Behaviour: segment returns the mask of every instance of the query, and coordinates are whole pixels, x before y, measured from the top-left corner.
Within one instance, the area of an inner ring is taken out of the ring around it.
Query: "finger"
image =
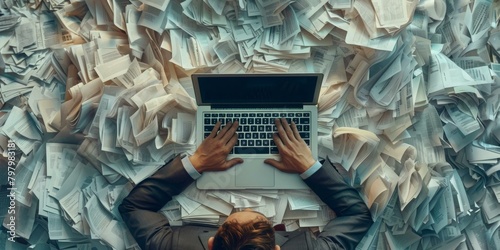
[[[266,159],[265,158],[264,163],[272,166],[279,170],[284,170],[284,166],[282,162],[272,159]]]
[[[227,132],[231,126],[233,124],[230,122],[228,123],[226,123],[226,124],[218,134],[218,138],[223,138],[224,136]]]
[[[234,147],[238,140],[238,136],[235,132],[226,145],[230,149]]]
[[[293,132],[290,126],[285,118],[281,118],[281,121],[283,125],[285,131],[287,135],[289,140],[295,139],[294,133]]]
[[[275,122],[279,136],[280,139],[282,140],[284,144],[288,144],[290,141],[282,124],[282,121],[278,119],[276,119]]]
[[[301,140],[301,137],[298,131],[297,126],[292,120],[292,130],[294,135],[297,140]]]
[[[275,143],[278,148],[279,149],[284,147],[285,146],[282,140],[278,134],[276,133],[273,134],[273,139]]]
[[[234,121],[234,123],[232,123],[230,127],[226,133],[223,137],[222,139],[225,141],[228,141],[234,136],[239,124],[238,125],[238,121]]]
[[[276,146],[278,150],[279,155],[282,157],[287,154],[289,154],[289,147],[287,147],[287,145],[283,143],[280,137],[276,134],[275,134],[273,139],[274,139]],[[292,144],[287,144],[290,145]]]
[[[227,161],[223,164],[224,169],[228,169],[232,167],[237,164],[243,163],[243,159],[241,158],[234,158]]]
[[[221,124],[221,123],[219,120],[215,125],[210,134],[209,137],[214,138],[216,136]]]

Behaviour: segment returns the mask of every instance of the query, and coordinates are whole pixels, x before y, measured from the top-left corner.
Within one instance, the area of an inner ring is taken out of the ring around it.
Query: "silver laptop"
[[[226,123],[236,119],[239,121],[238,134],[238,142],[227,158],[241,157],[245,161],[223,172],[205,172],[197,181],[197,188],[202,189],[301,189],[308,188],[298,174],[285,173],[263,162],[267,158],[279,159],[278,151],[271,136],[277,131],[273,120],[283,117],[296,123],[301,136],[309,146],[316,160],[318,152],[317,143],[317,103],[323,76],[322,74],[306,73],[297,74],[192,74],[193,85],[198,106],[197,115],[196,140],[198,146],[209,135],[217,121],[222,121],[223,127]]]

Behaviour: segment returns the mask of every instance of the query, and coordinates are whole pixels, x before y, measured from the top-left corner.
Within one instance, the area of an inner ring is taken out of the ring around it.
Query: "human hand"
[[[204,139],[193,155],[188,158],[196,170],[201,173],[207,171],[220,171],[225,170],[239,163],[243,163],[243,159],[239,158],[234,158],[230,160],[227,160],[227,156],[238,140],[236,130],[238,127],[238,121],[231,123],[227,123],[223,129],[217,133],[221,125],[220,120],[215,126],[208,137]]]
[[[264,162],[284,172],[295,173],[303,173],[313,165],[316,161],[313,157],[311,151],[306,143],[301,137],[294,122],[289,126],[285,118],[281,118],[281,120],[275,118],[275,122],[278,133],[273,135],[273,139],[278,149],[281,160],[279,161],[272,159],[266,159]]]

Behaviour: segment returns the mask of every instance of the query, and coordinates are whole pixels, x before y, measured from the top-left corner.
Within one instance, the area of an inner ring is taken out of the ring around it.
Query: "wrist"
[[[191,163],[196,170],[197,171],[200,173],[202,173],[203,172],[202,165],[199,160],[199,159],[196,155],[196,154],[189,156],[188,158]]]
[[[318,171],[322,166],[322,165],[319,161],[315,161],[308,169],[300,174],[300,175],[302,179],[306,179],[308,178]]]
[[[305,172],[311,168],[316,162],[316,160],[312,159],[308,160],[307,161],[300,169],[300,174],[301,174]]]

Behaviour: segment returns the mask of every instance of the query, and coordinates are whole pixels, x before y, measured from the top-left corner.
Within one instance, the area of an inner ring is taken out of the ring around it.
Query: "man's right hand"
[[[284,172],[293,173],[303,173],[311,167],[316,161],[313,157],[312,153],[308,146],[300,136],[295,123],[292,122],[291,127],[288,123],[285,118],[281,118],[281,120],[277,119],[275,121],[278,133],[274,135],[273,139],[278,149],[281,160],[279,161],[272,159],[266,159],[264,162]]]

